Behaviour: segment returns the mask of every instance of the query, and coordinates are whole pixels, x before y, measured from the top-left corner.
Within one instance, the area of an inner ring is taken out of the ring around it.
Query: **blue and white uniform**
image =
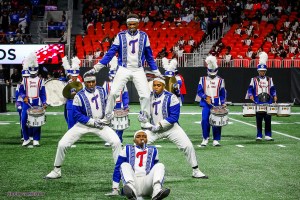
[[[157,139],[167,138],[174,143],[175,143],[178,148],[184,152],[186,158],[189,163],[193,168],[198,166],[198,165],[194,148],[190,140],[184,131],[179,125],[178,122],[180,114],[180,103],[177,97],[173,94],[165,90],[159,95],[152,93],[150,98],[151,100],[151,123],[154,125],[161,124],[162,128],[163,129],[155,133],[146,130],[148,138],[148,143],[150,144],[154,143]]]
[[[108,64],[112,59],[118,52],[118,70],[114,79],[108,99],[106,110],[105,114],[111,114],[115,106],[116,99],[128,81],[132,80],[136,88],[140,98],[141,111],[149,115],[150,111],[150,91],[148,85],[147,79],[143,69],[145,59],[153,72],[154,71],[160,74],[153,58],[152,52],[148,35],[145,32],[137,30],[133,35],[127,30],[121,32],[116,36],[114,41],[111,47],[105,55],[99,62],[102,66]],[[95,64],[95,71],[98,71],[102,68],[98,68]]]
[[[129,97],[128,90],[126,86],[125,84],[125,86],[118,97],[117,97],[116,101],[116,105],[115,105],[114,109],[121,109],[125,110],[128,109],[129,105]],[[111,82],[106,81],[105,83],[104,81],[103,87],[105,90],[107,94],[109,94],[111,89],[111,86],[113,81]],[[123,142],[123,138],[122,138],[124,130],[115,130],[121,141],[122,142]]]
[[[19,91],[19,95],[23,101],[26,96],[29,100],[28,104],[23,102],[22,103],[22,107],[21,122],[22,132],[24,140],[28,140],[30,135],[29,132],[33,131],[33,140],[38,141],[40,140],[41,134],[41,127],[34,127],[28,128],[26,124],[27,122],[28,116],[27,111],[30,107],[31,106],[41,106],[46,105],[46,92],[43,79],[36,76],[37,77],[32,78],[34,77],[23,78],[22,83],[20,86]]]
[[[137,197],[144,196],[148,196],[152,194],[154,185],[158,184],[162,187],[164,180],[165,168],[163,164],[159,163],[158,152],[155,146],[147,146],[143,149],[138,146],[130,145],[126,145],[124,149],[121,151],[114,169],[113,178],[113,188],[118,188],[121,178],[124,185],[129,183],[132,187]]]
[[[210,133],[210,126],[211,126],[209,122],[210,110],[212,107],[212,105],[209,105],[205,100],[207,96],[211,97],[211,101],[214,106],[220,106],[225,104],[226,96],[225,84],[224,79],[218,76],[216,76],[212,78],[208,76],[203,76],[205,77],[201,77],[198,86],[197,93],[199,97],[201,97],[200,105],[202,108],[202,119],[201,123],[202,129],[202,135],[204,140],[205,140],[209,137]],[[217,140],[217,141],[221,140],[221,127],[213,126],[212,125],[213,135],[213,140]]]
[[[62,166],[65,157],[66,149],[70,147],[84,135],[88,133],[93,133],[112,145],[114,162],[116,162],[119,153],[121,149],[121,142],[116,134],[109,126],[105,126],[101,129],[95,127],[95,122],[98,118],[102,119],[104,116],[105,107],[106,103],[107,95],[102,87],[96,86],[94,92],[89,92],[86,88],[78,92],[75,96],[73,102],[73,115],[77,123],[70,129],[68,130],[59,142],[58,145],[54,166]]]
[[[256,104],[271,104],[273,101],[273,96],[277,96],[275,87],[273,81],[271,77],[264,76],[264,77],[257,76],[257,77],[252,78],[247,92],[248,93],[248,97],[253,96]],[[262,137],[262,122],[264,119],[265,123],[265,136],[269,136],[270,137],[272,136],[271,127],[271,115],[269,115],[265,112],[266,113],[258,113],[257,111],[256,115],[257,131],[257,137],[263,138]],[[262,102],[260,98],[258,96],[262,94],[265,93],[270,96],[269,100]]]

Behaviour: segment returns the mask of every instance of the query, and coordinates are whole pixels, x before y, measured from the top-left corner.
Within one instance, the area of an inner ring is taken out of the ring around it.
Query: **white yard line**
[[[277,134],[291,138],[298,140],[300,140],[300,138],[293,136],[287,134],[272,130],[273,133],[277,133]],[[255,127],[257,126],[243,121],[231,118],[229,118],[229,119],[243,124],[257,128]]]

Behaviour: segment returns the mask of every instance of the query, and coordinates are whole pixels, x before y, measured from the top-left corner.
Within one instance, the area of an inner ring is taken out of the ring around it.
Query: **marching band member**
[[[201,146],[203,147],[207,146],[209,138],[210,132],[210,127],[209,118],[211,111],[210,111],[213,106],[221,106],[226,107],[225,101],[226,97],[225,82],[221,77],[217,76],[218,68],[216,57],[211,55],[206,58],[207,68],[207,72],[208,76],[201,77],[199,83],[197,93],[199,97],[201,97],[200,105],[202,108],[202,121],[201,121],[203,141],[202,140]],[[221,134],[221,127],[216,126],[212,126],[213,136],[213,146],[220,146]]]
[[[164,182],[165,168],[164,164],[160,163],[159,164],[158,151],[155,146],[147,146],[147,133],[142,130],[138,130],[134,135],[134,145],[126,145],[124,149],[121,152],[116,163],[113,175],[113,179],[112,192],[105,195],[112,196],[118,195],[119,184],[122,176],[123,184],[124,184],[123,191],[125,196],[129,199],[136,199],[139,197],[152,196],[152,200],[160,200],[165,198],[170,194],[170,189],[161,188]]]
[[[27,127],[26,123],[27,123],[28,116],[27,111],[30,107],[35,106],[42,106],[45,110],[47,106],[46,101],[46,92],[43,79],[37,76],[38,71],[39,67],[35,53],[31,53],[28,57],[26,57],[23,63],[23,70],[29,70],[30,76],[28,77],[24,77],[20,86],[19,91],[19,96],[23,99],[22,108],[21,126],[22,126],[24,140],[22,146],[26,146],[30,144],[29,133],[31,131],[33,131],[33,146],[38,146],[40,145],[39,141],[41,136],[41,127]]]
[[[173,58],[169,61],[166,57],[162,58],[162,63],[165,70],[166,70],[164,76],[169,78],[166,80],[173,83],[172,88],[166,88],[173,91],[169,91],[173,93],[177,96],[177,97],[180,103],[180,106],[182,106],[182,103],[180,91],[180,86],[177,79],[176,80],[175,74],[175,70],[176,72],[178,62],[177,61],[176,55],[173,55]]]
[[[63,62],[63,66],[67,74],[67,75],[71,77],[68,82],[68,83],[77,82],[81,83],[81,82],[78,78],[78,77],[80,70],[79,71],[80,64],[80,60],[76,57],[72,58],[72,65],[71,67],[69,63],[66,55],[62,60]],[[73,115],[73,111],[72,106],[73,102],[73,98],[67,98],[66,104],[65,107],[65,118],[68,125],[68,129],[72,128],[75,124],[76,122]],[[76,94],[76,88],[71,88],[70,92],[72,96]]]
[[[93,133],[104,140],[104,141],[109,142],[112,146],[114,162],[116,162],[119,154],[121,150],[121,144],[120,140],[115,132],[108,126],[102,123],[100,119],[104,118],[104,114],[106,103],[107,95],[102,87],[96,85],[96,76],[91,74],[86,74],[84,77],[85,88],[79,91],[75,96],[73,102],[73,113],[76,123],[71,129],[69,129],[61,139],[58,144],[54,165],[54,169],[47,175],[43,178],[50,179],[56,179],[61,177],[61,167],[64,161],[67,149],[69,148],[84,135],[88,133]]]
[[[186,91],[186,87],[185,82],[183,77],[178,71],[178,69],[176,69],[175,72],[175,77],[179,86],[180,99],[181,105],[182,105],[184,101],[184,97],[187,93]]]
[[[124,110],[129,111],[129,96],[127,87],[126,84],[120,94],[116,100],[116,104],[114,108],[116,109],[120,109]],[[103,87],[108,95],[110,92],[111,86],[112,84],[117,71],[117,57],[115,56],[111,61],[109,64],[110,66],[109,77],[110,81],[105,81]],[[124,130],[115,130],[121,141],[122,143],[123,141],[123,134]],[[105,143],[105,146],[110,146],[110,144],[109,143]]]
[[[117,98],[124,87],[129,80],[132,80],[138,92],[141,107],[141,111],[138,117],[139,122],[141,122],[141,126],[147,128],[145,125],[149,122],[150,108],[150,92],[146,76],[144,70],[144,61],[146,60],[151,69],[157,76],[161,76],[161,74],[157,67],[153,58],[152,52],[148,35],[144,32],[137,29],[139,24],[139,16],[135,14],[129,14],[126,21],[128,29],[117,34],[110,48],[103,58],[89,71],[86,73],[94,73],[98,72],[109,63],[118,51],[118,64],[119,68],[114,79],[108,99],[105,115],[103,122],[109,124],[113,116],[113,111]]]
[[[252,78],[250,84],[248,88],[247,95],[251,100],[257,104],[270,104],[274,101],[276,104],[277,100],[277,96],[275,87],[272,78],[266,76],[268,55],[264,52],[259,53],[259,64],[257,65],[257,69],[259,76]],[[262,122],[264,119],[265,123],[265,140],[268,141],[273,141],[271,127],[271,115],[268,115],[266,111],[262,113],[256,112],[257,137],[256,138],[257,141],[261,141],[263,136],[262,133]]]
[[[15,99],[16,99],[15,105],[19,114],[19,117],[21,129],[21,140],[24,141],[22,130],[21,122],[22,106],[23,100],[19,94],[19,90],[21,83],[22,85],[22,80],[21,82],[17,84],[15,95]],[[22,70],[22,78],[26,78],[30,76],[29,70]],[[32,130],[30,134],[29,132],[29,137],[32,141],[33,138],[31,137],[33,136],[32,134]]]
[[[192,143],[187,135],[178,122],[180,114],[180,104],[178,98],[173,94],[165,90],[165,80],[158,77],[153,80],[153,91],[150,96],[151,108],[151,130],[147,130],[148,144],[152,144],[157,140],[164,138],[166,138],[173,142],[184,154],[186,158],[192,169],[192,177],[194,178],[207,179],[208,177],[203,173],[199,169],[196,155],[195,150]]]

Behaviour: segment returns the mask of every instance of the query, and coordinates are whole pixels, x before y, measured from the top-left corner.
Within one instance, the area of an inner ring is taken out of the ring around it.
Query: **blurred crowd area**
[[[49,7],[57,5],[57,0],[0,0],[0,44],[32,44],[32,36],[30,30],[30,25],[32,21],[39,16],[43,16],[46,9]]]
[[[114,39],[115,35],[120,31],[126,29],[126,16],[130,13],[134,13],[140,15],[140,29],[147,32],[151,40],[154,57],[159,58],[167,56],[171,57],[175,53],[180,56],[183,53],[197,53],[198,46],[206,36],[212,37],[213,30],[216,30],[219,41],[214,46],[211,52],[222,58],[225,54],[230,52],[235,43],[231,44],[222,41],[222,37],[226,36],[225,30],[225,26],[230,26],[235,29],[240,28],[239,36],[241,36],[240,42],[243,43],[243,47],[247,48],[243,55],[234,55],[234,58],[257,57],[254,55],[263,50],[263,42],[257,49],[258,43],[253,49],[253,57],[250,52],[246,56],[246,52],[252,45],[248,39],[255,39],[259,38],[266,41],[274,40],[275,36],[279,31],[276,25],[280,22],[280,29],[286,32],[284,38],[289,32],[285,29],[290,29],[286,23],[283,25],[282,20],[291,20],[291,26],[298,33],[297,23],[299,16],[298,11],[299,5],[299,1],[285,0],[217,0],[210,1],[198,0],[155,0],[135,1],[131,0],[127,1],[119,0],[101,1],[83,0],[83,11],[82,9],[84,35],[78,37],[79,45],[76,44],[75,51],[78,50],[77,55],[80,59],[101,59]],[[170,34],[176,41],[170,41],[169,32],[167,35],[159,33],[160,29],[169,29],[172,33],[176,28],[180,28],[182,33],[174,34]],[[184,30],[190,27],[202,30],[206,35],[197,38],[202,31],[184,33]],[[263,34],[263,27],[270,23],[273,26],[268,26],[268,35]],[[281,44],[277,44],[278,48],[277,54],[283,55]],[[291,19],[281,16],[289,16],[292,12],[297,12],[293,19]],[[293,34],[292,38],[298,38],[297,34]],[[163,42],[165,46],[159,45]],[[192,22],[194,26],[189,26]],[[155,29],[154,37],[152,34]],[[229,37],[235,37],[233,34]],[[273,31],[273,27],[277,28]]]

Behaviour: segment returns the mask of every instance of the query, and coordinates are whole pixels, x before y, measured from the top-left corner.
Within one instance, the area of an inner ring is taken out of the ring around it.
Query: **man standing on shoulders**
[[[118,70],[114,79],[108,99],[107,105],[104,118],[101,122],[109,124],[113,116],[113,110],[116,103],[116,99],[128,81],[132,80],[138,92],[141,108],[140,114],[138,119],[141,123],[141,127],[145,127],[146,122],[149,122],[150,110],[150,92],[146,76],[144,70],[144,61],[146,60],[151,69],[155,74],[157,76],[161,76],[161,74],[157,67],[153,58],[152,52],[148,35],[144,31],[137,30],[139,23],[139,17],[135,14],[129,14],[127,17],[127,25],[128,29],[119,33],[116,37],[110,48],[103,58],[87,73],[92,73],[98,72],[110,62],[117,52],[118,54]]]

